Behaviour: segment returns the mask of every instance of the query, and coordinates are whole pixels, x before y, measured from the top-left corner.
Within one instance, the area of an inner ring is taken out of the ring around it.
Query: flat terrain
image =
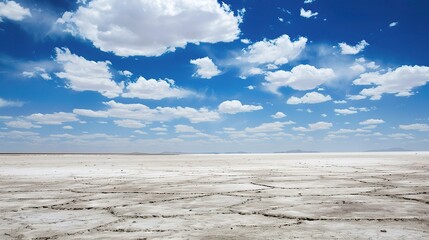
[[[290,154],[183,155],[0,155],[0,239],[210,239],[429,239],[429,153],[370,153]]]

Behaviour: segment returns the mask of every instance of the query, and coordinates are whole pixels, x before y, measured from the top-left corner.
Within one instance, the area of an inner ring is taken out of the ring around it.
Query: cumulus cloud
[[[244,44],[249,44],[252,42],[248,39],[240,39],[240,41]]]
[[[300,10],[300,16],[304,17],[305,18],[309,18],[314,17],[318,15],[318,12],[314,12],[314,13],[310,10],[304,10],[302,7]]]
[[[288,86],[296,90],[310,90],[314,89],[335,77],[335,74],[333,70],[329,68],[317,68],[313,66],[309,65],[298,65],[290,71],[281,70],[273,72],[268,72],[265,77],[266,82],[262,84],[270,91],[277,94],[280,87],[284,87]]]
[[[275,121],[277,122],[268,123],[264,123],[258,126],[254,127],[249,127],[245,128],[245,131],[251,133],[256,133],[275,132],[279,132],[283,131],[284,126],[293,124],[296,122],[291,121],[281,122]]]
[[[34,67],[34,70],[30,71],[26,71],[22,72],[23,76],[28,78],[32,78],[36,76],[40,76],[42,79],[46,80],[50,80],[52,79],[50,75],[47,73],[45,68],[39,67]]]
[[[0,132],[0,137],[4,137],[14,139],[22,139],[37,138],[39,134],[40,133],[35,132],[25,131],[11,131],[9,132]]]
[[[355,129],[340,129],[336,131],[330,131],[331,134],[341,134],[358,133],[366,133],[371,132],[370,130],[359,128]]]
[[[183,48],[189,43],[199,44],[201,42],[209,43],[224,42],[230,42],[238,38],[240,33],[239,24],[242,20],[242,15],[245,11],[240,11],[236,16],[229,6],[223,3],[219,4],[217,0],[133,0],[124,2],[113,0],[94,0],[85,5],[79,7],[76,12],[65,12],[57,22],[65,25],[67,31],[89,40],[100,50],[113,53],[119,56],[158,56],[168,52],[173,52],[177,48]]]
[[[127,70],[122,70],[124,71],[119,71],[119,74],[124,76],[126,77],[130,77],[134,74],[133,73]]]
[[[389,25],[389,27],[393,27],[397,26],[399,22],[391,22]]]
[[[180,125],[175,125],[175,129],[176,133],[196,133],[200,132],[200,131],[191,126],[187,125],[179,124]]]
[[[263,107],[258,105],[243,105],[240,101],[236,100],[232,100],[230,101],[225,101],[220,104],[219,103],[218,109],[220,113],[230,114],[234,114],[242,112],[248,112],[255,111],[263,109]]]
[[[118,126],[126,128],[141,128],[145,127],[145,124],[137,120],[128,119],[125,119],[121,120],[114,120],[114,123]]]
[[[119,83],[119,84],[112,80],[112,75],[109,70],[109,65],[112,64],[108,61],[102,61],[98,62],[94,61],[90,61],[80,56],[71,53],[68,48],[55,48],[56,56],[55,61],[59,63],[63,66],[64,70],[65,71],[56,73],[54,74],[60,78],[67,79],[69,88],[76,91],[96,91],[109,98],[117,97],[121,94],[123,87],[123,82]]]
[[[349,45],[343,42],[338,44],[341,49],[341,54],[348,55],[354,55],[364,50],[369,44],[364,39],[354,46]]]
[[[313,104],[325,102],[330,101],[333,99],[329,96],[331,95],[324,95],[317,92],[310,92],[308,93],[307,93],[302,97],[301,98],[292,96],[287,100],[287,104]]]
[[[168,121],[176,119],[185,118],[194,123],[215,121],[220,119],[219,113],[216,111],[211,111],[206,108],[197,109],[189,107],[161,107],[151,108],[142,104],[129,104],[119,103],[112,100],[108,102],[104,102],[108,109],[104,110],[96,111],[88,109],[75,109],[72,111],[76,114],[83,116],[101,118],[108,118],[108,117],[125,119],[132,119],[144,121]]]
[[[209,57],[203,57],[205,58],[194,59],[190,60],[190,63],[195,65],[197,66],[197,70],[194,76],[201,77],[201,78],[210,79],[215,76],[219,75],[221,72],[218,68]]]
[[[363,108],[348,107],[350,108],[342,109],[334,109],[334,112],[338,114],[336,115],[348,115],[355,114],[359,112],[365,112],[369,111],[369,109],[362,107]]]
[[[308,4],[316,1],[317,0],[304,0],[304,4]]]
[[[339,114],[346,115],[356,114],[357,112],[356,110],[344,109],[334,109],[335,112]]]
[[[387,135],[388,137],[398,140],[410,139],[414,139],[414,136],[412,134],[402,133],[395,133]]]
[[[395,94],[395,96],[410,96],[414,94],[413,89],[417,87],[425,85],[429,80],[429,67],[425,66],[409,66],[405,65],[392,70],[390,70],[384,73],[378,72],[373,72],[361,74],[359,78],[353,81],[353,85],[370,85],[374,87],[363,89],[360,93],[360,95],[370,97],[371,100],[380,100],[383,94]]]
[[[26,17],[31,17],[31,13],[29,9],[27,8],[22,7],[21,5],[14,1],[6,1],[4,2],[0,2],[0,20],[1,22],[2,18],[6,18],[11,20],[20,21],[24,19]]]
[[[429,126],[428,124],[424,124],[414,123],[416,124],[403,125],[399,125],[399,128],[405,130],[413,130],[420,131],[424,132],[429,131]]]
[[[164,127],[153,127],[155,128],[150,128],[151,131],[160,132],[164,132],[168,131],[168,129]]]
[[[374,70],[379,68],[381,66],[377,65],[374,61],[368,61],[364,58],[362,57],[357,59],[356,59],[354,64],[353,65],[349,67],[352,71],[353,73],[357,75],[365,72],[369,70]]]
[[[9,107],[19,107],[23,106],[23,103],[19,101],[13,101],[7,100],[0,98],[0,108]]]
[[[27,116],[26,118],[32,121],[34,121],[38,124],[45,125],[60,125],[66,122],[72,122],[79,121],[75,114],[71,113],[59,112],[55,112],[57,113],[48,114],[44,114],[38,113]]]
[[[129,83],[125,88],[122,97],[131,98],[149,99],[158,100],[166,98],[182,98],[187,97],[193,94],[193,92],[175,86],[174,80],[168,79],[164,80],[160,80],[150,79],[148,80],[141,76],[135,82]]]
[[[13,121],[5,122],[5,125],[12,128],[19,128],[26,129],[35,128],[39,128],[42,126],[34,125],[32,122],[23,120],[15,120],[17,121]]]
[[[308,124],[308,126],[307,128],[303,127],[296,127],[292,128],[292,130],[297,131],[304,132],[308,132],[322,130],[330,129],[333,125],[332,123],[328,122],[315,122],[317,123]]]
[[[242,59],[249,63],[262,64],[271,64],[280,65],[285,64],[297,58],[305,47],[308,38],[302,37],[295,41],[291,41],[290,37],[286,34],[285,34],[275,39],[271,40],[265,39],[261,41],[255,43],[249,46],[245,49],[243,49],[243,55]]]
[[[349,100],[361,100],[366,99],[366,96],[360,95],[348,95],[347,98]]]
[[[368,119],[359,123],[361,125],[369,125],[380,124],[384,123],[384,120],[380,119]]]
[[[287,117],[285,116],[287,115],[282,112],[276,112],[276,114],[270,116],[273,117],[271,118],[278,119],[282,118]]]

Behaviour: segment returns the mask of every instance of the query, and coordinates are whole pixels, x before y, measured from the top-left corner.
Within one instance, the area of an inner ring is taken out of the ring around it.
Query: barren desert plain
[[[429,239],[429,152],[407,152],[403,153],[322,153],[300,154],[232,154],[202,155],[147,155],[7,154],[0,155],[0,239]]]

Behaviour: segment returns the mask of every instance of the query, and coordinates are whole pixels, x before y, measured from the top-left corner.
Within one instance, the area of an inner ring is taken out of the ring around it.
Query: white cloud
[[[326,96],[317,92],[310,92],[308,93],[307,93],[302,97],[301,98],[292,96],[287,100],[287,104],[313,104],[320,103],[330,101],[333,99],[329,96],[331,95],[326,95]]]
[[[359,43],[354,46],[349,45],[343,42],[338,44],[341,49],[341,54],[348,55],[354,55],[364,50],[366,46],[370,45],[364,40],[363,40],[359,42]]]
[[[80,56],[71,53],[68,48],[56,48],[56,62],[61,63],[65,71],[61,72],[55,73],[59,78],[67,79],[69,83],[68,87],[76,91],[96,91],[109,98],[117,97],[121,94],[123,87],[123,81],[119,84],[112,80],[112,75],[109,71],[109,65],[112,64],[108,61],[99,61],[101,62],[90,61]]]
[[[344,100],[334,100],[336,101],[332,101],[336,104],[344,104],[348,102]]]
[[[370,97],[371,100],[380,100],[383,94],[395,94],[395,96],[410,96],[414,94],[412,91],[414,88],[425,85],[429,80],[429,67],[425,66],[409,66],[405,65],[389,71],[385,73],[373,72],[361,74],[359,78],[353,81],[353,85],[371,85],[375,87],[363,89],[360,93],[360,95]]]
[[[68,126],[63,126],[63,129],[67,130],[71,130],[74,128],[72,126],[66,125]]]
[[[355,129],[340,129],[336,131],[332,131],[329,133],[336,134],[341,134],[358,133],[366,133],[371,132],[370,130],[359,128]]]
[[[4,137],[14,139],[27,139],[36,137],[37,138],[39,134],[40,133],[35,132],[25,131],[12,131],[8,132],[0,132],[0,137]]]
[[[300,10],[300,16],[307,18],[310,18],[318,15],[318,12],[314,12],[314,13],[310,10],[304,10],[302,7]]]
[[[308,126],[307,128],[303,127],[295,127],[291,129],[295,131],[305,132],[309,132],[313,131],[322,130],[330,129],[333,125],[332,123],[328,122],[315,122],[317,123],[308,124]]]
[[[118,126],[126,128],[141,128],[145,127],[145,124],[137,120],[125,119],[121,120],[114,120],[113,122]]]
[[[200,131],[191,126],[187,125],[186,125],[178,124],[180,125],[175,125],[175,129],[176,133],[196,133],[200,132]]]
[[[302,37],[295,41],[291,41],[289,36],[285,34],[273,40],[263,40],[255,43],[247,47],[247,49],[243,49],[243,59],[249,63],[264,64],[271,64],[280,65],[285,64],[297,58],[305,47],[308,38]]]
[[[251,75],[259,75],[264,73],[265,72],[261,69],[256,67],[253,67],[249,69],[248,74]]]
[[[359,112],[366,112],[370,110],[366,108],[360,108],[350,107],[346,109],[334,109],[334,112],[336,112],[338,116],[338,114],[344,115],[348,115],[355,114]]]
[[[277,94],[278,94],[278,88],[288,86],[296,90],[311,90],[334,78],[335,74],[333,70],[329,68],[321,68],[319,69],[313,66],[309,65],[298,65],[290,71],[286,71],[282,70],[267,73],[265,78],[266,82],[262,84],[270,91]]]
[[[134,132],[138,134],[144,135],[148,134],[146,132],[139,130],[135,130]]]
[[[97,111],[86,109],[75,109],[72,111],[76,114],[89,117],[104,118],[112,117],[115,118],[120,118],[133,119],[145,121],[169,121],[175,119],[184,118],[189,119],[192,123],[207,122],[215,121],[220,119],[219,113],[215,111],[211,111],[206,108],[197,109],[188,107],[163,107],[149,108],[148,106],[141,104],[124,104],[113,101],[103,103],[109,108],[106,110]]]
[[[15,120],[17,121],[13,121],[5,122],[5,125],[12,128],[19,128],[26,129],[35,128],[39,128],[42,126],[35,125],[31,122],[23,120]]]
[[[251,133],[256,133],[275,132],[279,132],[283,131],[283,128],[284,126],[294,124],[294,122],[292,121],[288,121],[286,122],[280,122],[264,123],[256,127],[249,127],[245,128],[245,131]]]
[[[357,112],[356,110],[344,109],[334,109],[335,112],[339,114],[345,115],[356,114]]]
[[[31,17],[31,13],[29,9],[23,7],[19,4],[14,1],[8,1],[4,2],[0,2],[0,20],[1,22],[2,18],[7,18],[11,20],[20,21],[24,19],[26,17]]]
[[[70,122],[79,121],[75,114],[71,113],[59,112],[55,112],[57,113],[48,114],[44,114],[38,113],[27,116],[26,118],[30,120],[34,121],[38,124],[47,125],[60,125],[66,122]]]
[[[41,77],[42,79],[46,80],[50,80],[52,79],[50,75],[47,73],[45,68],[39,67],[34,67],[34,70],[32,71],[26,71],[22,72],[23,76],[28,78],[32,78],[36,76],[37,75]]]
[[[0,108],[7,107],[19,107],[23,106],[23,103],[18,101],[11,101],[0,98]]]
[[[287,115],[282,112],[276,112],[276,114],[270,116],[273,117],[271,118],[278,119],[282,118],[287,117],[285,116]]]
[[[362,73],[366,71],[366,70],[365,66],[364,66],[360,64],[355,64],[351,66],[350,67],[350,68],[353,72],[358,73]]]
[[[119,74],[124,76],[126,77],[130,77],[134,74],[133,73],[127,70],[122,70],[124,71],[119,71]]]
[[[92,0],[88,5],[80,6],[76,12],[65,12],[57,22],[65,25],[68,31],[91,41],[95,46],[103,51],[112,52],[119,56],[158,56],[166,52],[173,52],[177,48],[183,48],[189,43],[199,44],[201,42],[211,43],[222,42],[230,42],[238,38],[240,33],[239,24],[242,20],[243,9],[236,17],[229,6],[224,3],[220,5],[217,0],[137,0],[124,2],[113,0]]]
[[[268,70],[275,70],[279,68],[277,65],[273,64],[267,64],[266,67]]]
[[[377,69],[381,66],[377,65],[374,61],[369,62],[368,60],[363,57],[362,57],[355,59],[356,64],[360,65],[361,66],[365,69],[370,69],[375,70],[373,69]]]
[[[246,87],[248,90],[254,90],[255,88],[255,86],[251,85],[250,85]]]
[[[389,27],[393,27],[397,26],[399,22],[391,22],[389,25]]]
[[[414,123],[416,124],[403,125],[399,125],[399,128],[405,130],[413,130],[420,131],[424,132],[429,131],[429,125],[427,124],[422,124]]]
[[[412,134],[400,133],[395,133],[393,134],[389,134],[388,137],[398,140],[410,139],[414,139],[414,136]]]
[[[168,129],[163,127],[153,127],[155,128],[150,128],[151,131],[160,132],[164,132],[168,131]]]
[[[52,79],[50,75],[49,74],[45,72],[46,73],[41,73],[40,76],[42,79],[47,80],[51,80]]]
[[[366,96],[360,95],[348,95],[347,98],[349,100],[361,100],[366,99]]]
[[[194,59],[190,60],[190,63],[195,65],[197,66],[197,70],[194,76],[201,77],[201,78],[210,79],[215,76],[219,75],[221,72],[218,68],[209,57],[203,57],[205,58]]]
[[[307,4],[315,2],[317,0],[304,0],[304,4]]]
[[[252,42],[248,39],[240,39],[240,41],[244,44],[249,44]]]
[[[220,113],[230,114],[234,114],[242,112],[248,112],[255,111],[263,109],[263,107],[258,105],[243,105],[240,101],[236,100],[232,100],[230,101],[225,101],[220,104],[219,103],[218,109]]]
[[[280,22],[284,22],[284,19],[280,17],[278,17],[278,19]]]
[[[159,80],[151,79],[147,80],[143,77],[140,76],[136,82],[130,83],[125,87],[122,97],[131,98],[149,99],[158,100],[166,98],[182,98],[187,97],[193,94],[191,91],[176,87],[174,81],[170,79],[163,80]]]
[[[377,128],[378,125],[374,125],[375,123],[372,125],[367,125],[361,128],[364,129],[373,129]]]
[[[67,134],[52,134],[49,136],[56,138],[60,138],[69,139],[74,141],[88,143],[88,141],[93,141],[97,139],[100,139],[105,140],[110,142],[119,140],[117,137],[117,136],[105,134],[106,133],[93,133],[89,134],[83,134],[79,135]]]
[[[368,119],[359,123],[361,125],[369,125],[380,124],[384,123],[384,120],[380,119]]]

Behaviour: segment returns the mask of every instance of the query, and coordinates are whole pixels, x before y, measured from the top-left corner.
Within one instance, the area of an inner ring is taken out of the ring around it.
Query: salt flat
[[[229,155],[0,155],[0,239],[325,239],[429,239],[429,153],[419,152],[405,153],[245,154]]]

